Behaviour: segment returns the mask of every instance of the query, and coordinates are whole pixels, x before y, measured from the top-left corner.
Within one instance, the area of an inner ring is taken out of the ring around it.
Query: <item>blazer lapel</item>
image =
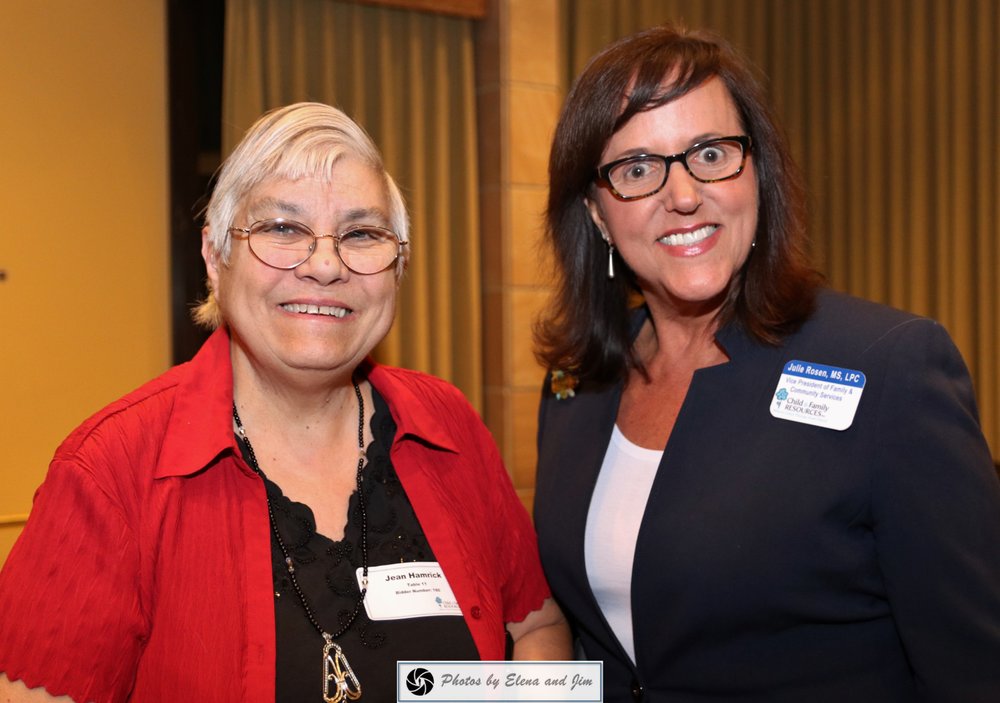
[[[616,641],[594,598],[586,571],[584,544],[589,506],[615,422],[622,389],[620,383],[600,388],[580,388],[574,397],[558,400],[550,394],[545,394],[540,413],[538,474],[536,484],[535,518],[544,565],[557,598],[575,613],[588,613],[594,616],[581,621],[581,626],[603,634],[601,640]]]

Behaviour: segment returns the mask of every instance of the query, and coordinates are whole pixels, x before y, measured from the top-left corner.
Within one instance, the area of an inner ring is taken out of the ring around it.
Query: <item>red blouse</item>
[[[25,528],[0,574],[0,670],[14,680],[80,701],[170,700],[270,703],[274,700],[275,632],[269,532],[263,483],[240,458],[231,423],[232,383],[228,334],[216,331],[192,361],[176,367],[94,415],[73,432],[57,450]],[[457,388],[422,373],[375,365],[367,377],[387,402],[398,428],[390,456],[460,606],[482,659],[504,658],[504,623],[520,621],[550,594],[540,568],[533,528],[511,485],[491,435]]]

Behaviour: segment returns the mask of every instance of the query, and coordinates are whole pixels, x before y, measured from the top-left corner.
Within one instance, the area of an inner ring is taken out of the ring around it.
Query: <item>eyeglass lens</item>
[[[744,147],[738,140],[718,139],[696,145],[681,154],[668,157],[657,155],[646,155],[625,159],[617,163],[608,171],[607,178],[614,189],[623,197],[637,197],[654,193],[665,185],[671,163],[676,160],[681,161],[694,178],[705,183],[727,179],[738,174],[744,165]]]
[[[317,236],[306,226],[297,222],[280,218],[256,222],[250,227],[249,242],[251,250],[261,261],[276,268],[287,269],[294,268],[309,259],[316,247]],[[362,226],[349,229],[335,237],[335,247],[343,264],[356,273],[371,274],[385,270],[397,259],[400,246],[399,240],[393,232],[373,226]]]

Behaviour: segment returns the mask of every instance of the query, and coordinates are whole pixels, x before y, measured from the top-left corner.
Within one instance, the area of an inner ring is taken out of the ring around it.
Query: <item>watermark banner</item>
[[[603,662],[599,661],[398,661],[397,666],[397,703],[418,701],[422,703],[434,703],[446,701],[461,701],[470,703],[514,701],[526,703],[547,701],[603,703]]]

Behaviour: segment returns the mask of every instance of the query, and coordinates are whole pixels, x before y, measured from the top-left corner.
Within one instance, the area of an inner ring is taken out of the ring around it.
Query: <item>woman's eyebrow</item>
[[[292,202],[269,197],[254,201],[248,209],[252,211],[266,210],[277,211],[287,214],[297,216],[303,216],[303,209],[298,205]]]
[[[374,219],[382,223],[388,222],[388,218],[386,214],[381,208],[375,207],[359,207],[347,210],[341,219],[344,221],[352,221],[356,222],[370,220]]]

